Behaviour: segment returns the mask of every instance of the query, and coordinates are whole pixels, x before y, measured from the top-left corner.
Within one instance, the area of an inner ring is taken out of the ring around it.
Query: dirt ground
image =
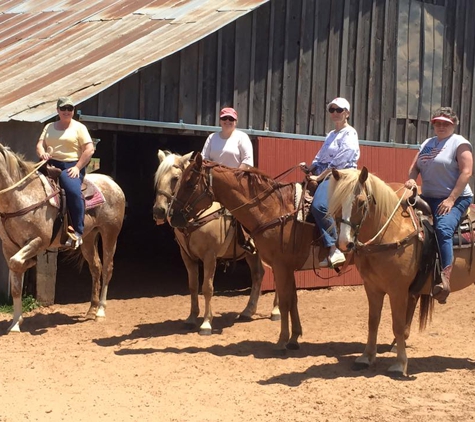
[[[375,421],[470,421],[475,419],[475,305],[473,289],[453,294],[446,306],[437,305],[432,323],[426,331],[413,330],[408,351],[410,376],[403,380],[392,379],[385,374],[393,359],[388,347],[392,339],[388,305],[386,301],[379,336],[380,354],[375,366],[365,371],[352,371],[352,362],[363,350],[366,337],[367,303],[363,288],[359,286],[298,292],[299,306],[304,332],[300,351],[288,351],[287,357],[278,357],[272,352],[281,325],[268,319],[274,294],[262,294],[255,320],[245,323],[235,322],[236,314],[244,308],[249,289],[217,291],[213,303],[215,315],[213,336],[204,337],[186,330],[182,324],[190,308],[187,294],[159,294],[153,297],[113,298],[121,295],[114,291],[108,303],[106,320],[101,322],[83,320],[89,303],[58,304],[26,314],[21,335],[5,335],[10,319],[9,315],[0,315],[0,354],[1,358],[0,421],[200,421],[204,422]]]

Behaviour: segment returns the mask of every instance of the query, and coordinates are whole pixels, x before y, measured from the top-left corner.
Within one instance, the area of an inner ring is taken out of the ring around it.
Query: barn
[[[254,145],[256,165],[273,177],[303,161],[311,162],[330,127],[324,105],[337,95],[347,98],[352,105],[351,123],[358,131],[362,153],[360,163],[387,181],[403,181],[419,144],[430,134],[430,113],[441,105],[452,105],[460,117],[459,132],[469,139],[475,135],[474,78],[474,28],[470,21],[475,5],[469,0],[140,0],[85,0],[74,3],[64,0],[8,0],[0,3],[0,141],[34,160],[35,143],[44,124],[55,119],[56,98],[70,95],[77,105],[78,119],[86,124],[97,143],[94,166],[101,172],[112,176],[124,190],[127,198],[127,216],[118,246],[116,269],[132,281],[134,294],[153,294],[150,286],[160,284],[160,268],[181,265],[170,228],[154,226],[151,215],[153,199],[153,177],[157,164],[156,153],[159,148],[181,153],[200,150],[208,133],[218,130],[218,110],[224,106],[233,106],[239,112],[239,127],[249,133]],[[328,271],[297,273],[299,287],[357,284],[361,282],[354,268],[338,278]],[[83,277],[58,259],[58,269],[68,291],[88,292]],[[48,280],[56,271],[56,254],[40,257],[34,280]],[[0,291],[8,291],[7,267],[0,261]],[[39,293],[46,303],[54,296],[54,285]],[[263,288],[272,289],[272,275],[267,273]],[[286,177],[290,181],[300,180],[302,176],[297,170]],[[147,267],[156,270],[156,277],[141,276]],[[186,288],[185,272],[178,272],[181,287]]]

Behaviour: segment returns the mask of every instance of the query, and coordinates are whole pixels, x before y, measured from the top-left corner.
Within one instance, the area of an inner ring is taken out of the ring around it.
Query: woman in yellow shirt
[[[86,126],[74,119],[74,105],[71,99],[67,97],[60,97],[57,102],[57,109],[59,120],[46,125],[37,143],[36,152],[40,159],[47,160],[52,165],[62,170],[59,180],[60,185],[65,191],[67,204],[71,219],[71,224],[75,231],[76,240],[74,246],[76,248],[81,245],[84,226],[85,205],[82,197],[81,188],[82,181],[85,175],[85,170],[94,152],[93,143]],[[72,240],[68,239],[67,246],[72,246]]]

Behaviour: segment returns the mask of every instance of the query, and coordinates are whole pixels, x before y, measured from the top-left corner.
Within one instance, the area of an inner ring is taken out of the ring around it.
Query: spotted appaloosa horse
[[[22,313],[22,285],[25,271],[36,264],[36,256],[49,248],[61,248],[61,229],[52,240],[54,223],[60,211],[49,201],[48,197],[54,197],[57,193],[48,194],[46,188],[35,169],[35,163],[26,161],[7,147],[0,144],[0,235],[3,246],[3,253],[9,269],[9,279],[13,301],[14,313],[9,332],[20,332],[20,326],[23,320]],[[86,316],[100,318],[105,316],[105,310],[108,286],[113,270],[113,258],[115,253],[117,238],[121,229],[125,212],[125,197],[123,191],[110,177],[100,174],[87,174],[86,178],[95,184],[105,197],[105,203],[86,211],[83,243],[80,248],[83,258],[87,261],[92,277],[92,286],[91,305]],[[102,262],[98,248],[99,236],[102,241]]]
[[[198,297],[199,281],[199,262],[203,262],[203,293],[205,300],[205,308],[203,321],[199,328],[200,334],[207,335],[212,333],[212,323],[213,315],[211,307],[211,301],[213,294],[213,284],[217,259],[223,259],[228,260],[245,258],[250,268],[252,283],[250,296],[246,307],[239,316],[239,320],[250,320],[256,312],[264,271],[259,254],[250,255],[242,250],[236,242],[235,229],[231,216],[227,214],[220,204],[215,202],[210,209],[197,219],[188,223],[186,227],[173,229],[180,248],[180,252],[188,274],[188,281],[191,298],[191,307],[190,314],[186,320],[186,325],[192,328],[198,327],[199,305]],[[184,156],[166,151],[158,150],[159,165],[155,175],[156,195],[152,213],[157,224],[162,224],[166,221],[169,205],[178,181],[181,177],[184,169],[189,165],[190,153]],[[272,321],[281,319],[276,296],[271,316]]]

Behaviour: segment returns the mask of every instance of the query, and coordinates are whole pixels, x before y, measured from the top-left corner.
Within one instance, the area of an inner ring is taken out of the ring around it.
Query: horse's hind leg
[[[396,294],[390,294],[389,296],[391,308],[393,332],[397,343],[397,352],[396,363],[390,366],[388,370],[391,375],[399,377],[400,376],[407,376],[407,366],[408,364],[406,350],[406,343],[405,338],[408,303],[407,294],[400,294],[399,292]]]
[[[101,285],[102,265],[98,251],[98,233],[93,231],[83,238],[83,243],[81,247],[81,251],[84,258],[88,264],[92,279],[91,304],[86,316],[89,319],[95,319],[97,316],[104,316],[104,312],[100,311],[102,315],[99,315],[99,297],[101,290]]]
[[[105,318],[105,311],[107,304],[107,296],[109,283],[112,277],[114,265],[114,257],[116,250],[117,240],[121,227],[110,226],[104,230],[101,230],[102,248],[102,287],[100,297],[99,307],[96,314],[96,318]],[[96,243],[95,254],[98,254],[97,247],[97,241]]]
[[[262,264],[261,260],[258,254],[251,255],[246,253],[246,261],[249,266],[251,273],[251,277],[252,283],[250,296],[246,307],[240,314],[238,319],[242,321],[247,321],[251,320],[253,315],[257,312],[257,306],[261,291],[262,280],[264,275],[264,268]]]
[[[377,351],[377,337],[380,321],[384,298],[384,292],[372,290],[365,283],[365,290],[367,295],[369,307],[368,328],[368,332],[367,343],[363,354],[356,359],[353,367],[357,370],[365,369],[375,362]]]

